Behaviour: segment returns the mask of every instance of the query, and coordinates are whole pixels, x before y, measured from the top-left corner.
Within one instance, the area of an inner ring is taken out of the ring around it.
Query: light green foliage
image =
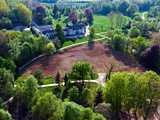
[[[106,102],[108,102],[112,104],[113,108],[117,114],[122,108],[126,108],[128,110],[132,109],[130,108],[134,108],[137,110],[142,108],[143,112],[144,112],[144,116],[148,114],[151,109],[151,105],[152,106],[156,105],[156,102],[154,102],[160,98],[159,91],[160,93],[160,77],[155,73],[150,71],[142,74],[128,73],[125,72],[121,73],[120,72],[118,73],[113,74],[110,80],[108,81],[107,82],[105,90]]]
[[[150,44],[149,41],[144,38],[139,36],[139,37],[132,39],[131,38],[131,43],[130,43],[131,45],[132,51],[134,50],[133,56],[134,54],[136,57],[140,57],[141,53],[147,48],[148,48]]]
[[[54,43],[50,42],[46,45],[46,52],[49,54],[51,54],[55,52],[56,50]]]
[[[24,25],[30,25],[32,20],[32,11],[31,13],[30,9],[28,9],[25,5],[20,3],[20,4],[17,5],[16,9],[16,13],[18,21]]]
[[[97,74],[93,71],[93,67],[88,63],[83,61],[80,61],[75,64],[73,66],[72,70],[69,74],[69,78],[73,80],[92,80],[97,78]]]
[[[107,31],[108,27],[109,29],[110,22],[109,18],[106,16],[94,15],[93,27],[95,28],[95,32],[98,33],[99,32],[103,32]]]
[[[8,112],[9,111],[6,111],[2,109],[0,109],[0,120],[13,120],[11,116]]]
[[[41,37],[37,37],[33,36],[30,32],[16,32],[10,31],[8,33],[8,31],[3,33],[6,35],[5,40],[6,38],[9,42],[8,43],[9,48],[10,48],[9,52],[10,56],[11,59],[15,61],[16,65],[21,65],[25,63],[29,60],[38,55],[44,52],[45,51],[45,47],[47,43],[47,40],[45,38]]]
[[[84,88],[82,92],[80,98],[81,96],[81,101],[84,106],[93,106],[95,98],[93,97],[95,97],[93,91],[92,90],[88,88]]]
[[[0,0],[0,18],[3,16],[7,16],[9,11],[9,8],[5,0]]]
[[[9,98],[10,97],[12,96],[10,95],[14,95],[13,94],[14,82],[13,84],[14,80],[14,77],[12,73],[8,70],[7,70],[4,68],[0,68],[0,95],[4,101],[5,100]]]
[[[64,120],[76,120],[74,119],[79,120],[105,120],[105,118],[99,114],[94,113],[90,108],[85,108],[79,105],[72,102],[64,102],[65,107]]]
[[[115,29],[116,28],[120,29],[124,26],[128,24],[129,20],[129,18],[125,16],[124,16],[121,14],[115,13],[111,13],[113,14],[108,15],[109,20],[110,22],[109,21],[110,25],[110,28]]]
[[[35,101],[35,103],[33,103],[32,110],[33,119],[38,120],[62,120],[63,116],[63,110],[64,110],[62,102],[54,95],[51,93],[46,93],[42,95],[41,95],[36,98],[33,99],[37,99]]]

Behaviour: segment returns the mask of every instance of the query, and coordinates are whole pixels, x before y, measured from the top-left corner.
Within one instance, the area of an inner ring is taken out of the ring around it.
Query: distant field
[[[120,28],[129,22],[130,18],[129,17],[118,14],[115,13],[115,14],[110,15],[106,16],[98,15],[94,15],[94,21],[93,26],[95,29],[96,33],[103,32],[107,32],[108,29],[112,27],[115,28],[116,26],[116,28],[120,27]]]
[[[104,32],[108,29],[110,25],[110,21],[108,16],[106,16],[94,15],[94,20],[93,27],[94,27],[96,32]]]

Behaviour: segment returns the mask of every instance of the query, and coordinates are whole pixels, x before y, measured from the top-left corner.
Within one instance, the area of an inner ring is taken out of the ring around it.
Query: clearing
[[[143,68],[142,68],[137,64],[135,60],[130,58],[123,54],[119,52],[114,51],[110,49],[106,46],[101,43],[95,43],[93,48],[88,47],[88,45],[87,44],[67,49],[60,53],[54,54],[56,55],[46,56],[44,57],[35,62],[26,69],[25,73],[33,73],[38,70],[42,70],[46,75],[54,75],[59,71],[64,74],[65,72],[69,72],[71,69],[73,64],[81,60],[87,61],[92,64],[95,69],[98,73],[104,73],[109,69],[111,64],[115,65],[114,66],[113,71],[131,71],[136,72],[143,71]]]

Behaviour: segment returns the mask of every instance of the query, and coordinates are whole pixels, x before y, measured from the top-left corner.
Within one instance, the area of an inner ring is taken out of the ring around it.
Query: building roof
[[[44,25],[42,26],[38,26],[38,29],[44,34],[50,32],[54,32],[54,30],[52,26],[50,25]]]

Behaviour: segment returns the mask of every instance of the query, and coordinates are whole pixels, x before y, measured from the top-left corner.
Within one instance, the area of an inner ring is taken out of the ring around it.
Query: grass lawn
[[[63,47],[64,47],[74,44],[83,42],[88,41],[88,37],[84,37],[79,39],[73,40],[66,40],[63,45]]]
[[[95,29],[96,33],[102,32],[106,32],[110,25],[110,21],[108,16],[94,15],[94,19],[93,26]]]

